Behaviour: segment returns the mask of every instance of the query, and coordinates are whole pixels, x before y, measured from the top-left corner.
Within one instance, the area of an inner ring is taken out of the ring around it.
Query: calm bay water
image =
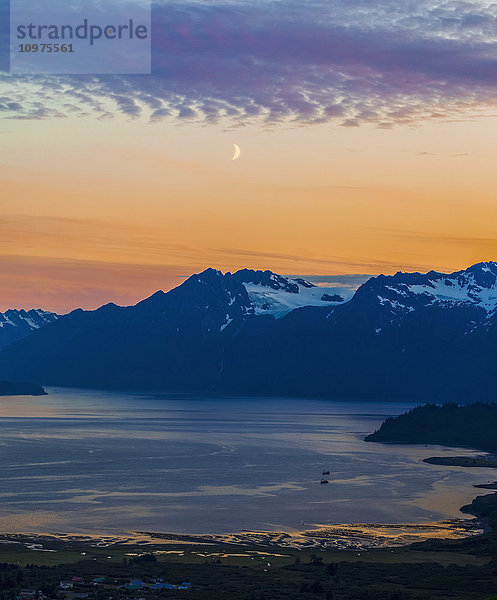
[[[9,531],[122,533],[133,530],[203,533],[296,528],[317,524],[367,522],[400,523],[460,517],[459,507],[477,495],[472,485],[495,479],[495,472],[490,469],[447,468],[423,463],[421,459],[434,455],[472,454],[468,451],[438,447],[384,445],[363,442],[364,435],[375,430],[387,416],[398,414],[413,406],[405,403],[340,402],[296,399],[224,398],[220,399],[117,393],[59,388],[49,390],[48,397],[0,397],[0,530]],[[330,468],[330,485],[319,485],[322,470]]]

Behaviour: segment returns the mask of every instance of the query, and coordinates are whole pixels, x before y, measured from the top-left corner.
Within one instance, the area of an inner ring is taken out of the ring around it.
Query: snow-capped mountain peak
[[[20,310],[14,309],[10,309],[0,314],[0,349],[10,343],[27,336],[32,332],[56,320],[59,315],[51,312],[40,309]]]
[[[202,330],[208,333],[222,332],[234,322],[238,323],[255,316],[266,315],[278,319],[297,308],[313,306],[333,306],[342,304],[352,296],[353,291],[346,288],[320,287],[299,277],[291,278],[268,271],[244,269],[233,273],[224,273],[211,267],[188,278],[182,285],[166,294],[155,295],[139,304],[149,306],[156,303],[161,306],[167,297],[181,296],[181,300],[176,311],[177,315],[185,313],[187,320],[191,321],[191,308],[199,315]]]
[[[54,313],[40,309],[31,309],[27,311],[23,309],[10,309],[0,314],[0,328],[11,326],[15,327],[26,326],[33,330],[41,327],[57,319],[58,315]]]
[[[342,287],[337,294],[337,289],[332,287],[321,287],[301,278],[290,278],[268,271],[244,269],[234,273],[233,278],[245,287],[256,315],[271,315],[276,318],[280,318],[296,308],[312,306],[332,306],[342,304],[352,296],[352,291],[344,293]]]
[[[474,307],[483,309],[487,317],[493,315],[497,309],[497,262],[481,262],[466,269],[448,274],[432,271],[425,274],[417,273],[405,273],[399,272],[392,276],[380,276],[372,279],[363,286],[367,290],[368,294],[375,293],[380,304],[391,308],[393,312],[398,314],[410,312],[421,306],[426,307],[432,306],[449,307],[457,305]]]

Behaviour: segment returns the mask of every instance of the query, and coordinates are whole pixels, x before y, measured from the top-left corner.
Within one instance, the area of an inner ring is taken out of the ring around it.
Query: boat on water
[[[329,481],[325,479],[321,479],[320,484],[329,484]]]
[[[322,473],[322,475],[330,475],[330,470],[323,470]]]

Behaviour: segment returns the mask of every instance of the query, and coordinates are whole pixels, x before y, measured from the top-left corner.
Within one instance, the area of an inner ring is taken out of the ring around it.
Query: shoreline
[[[46,533],[26,532],[14,533],[0,532],[0,550],[3,545],[16,544],[24,546],[26,550],[41,552],[56,552],[66,550],[76,545],[87,546],[91,548],[110,548],[114,546],[141,546],[144,551],[154,549],[159,546],[183,545],[187,547],[196,546],[216,546],[272,548],[278,548],[290,550],[349,550],[364,551],[376,549],[401,548],[417,542],[440,540],[462,540],[486,533],[486,528],[481,518],[474,517],[414,524],[390,524],[368,523],[342,524],[319,526],[311,529],[284,531],[245,531],[223,534],[189,534],[141,531],[131,531],[127,535],[68,533]]]
[[[361,550],[402,547],[417,542],[444,539],[457,540],[483,534],[485,529],[479,518],[467,518],[412,524],[407,523],[401,524],[360,523],[327,525],[298,531],[244,531],[227,534],[179,534],[148,532],[139,532],[159,541],[180,542],[200,545],[205,544],[270,547],[300,550],[314,549],[333,550]]]
[[[461,512],[472,516],[419,523],[362,523],[319,525],[301,530],[292,529],[277,531],[242,531],[220,534],[210,533],[196,534],[144,531],[135,530],[124,533],[78,533],[0,532],[0,550],[3,545],[18,544],[37,552],[57,552],[78,545],[101,549],[116,546],[140,547],[144,549],[154,550],[161,546],[220,546],[254,548],[278,548],[290,550],[349,550],[360,551],[401,548],[415,543],[443,540],[462,540],[491,533],[486,515],[477,509],[478,499],[484,498],[491,503],[497,489],[497,481],[474,485],[475,491],[483,489],[492,493],[475,496],[470,504],[461,507]]]

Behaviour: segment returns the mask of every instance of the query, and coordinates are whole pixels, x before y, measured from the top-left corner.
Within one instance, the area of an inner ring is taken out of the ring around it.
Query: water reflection
[[[434,454],[454,454],[453,449],[366,444],[362,437],[377,428],[386,416],[397,414],[412,406],[404,403],[335,402],[294,399],[206,398],[172,395],[150,395],[52,388],[48,397],[3,397],[0,402],[0,528],[4,530],[114,532],[133,530],[216,533],[246,529],[300,528],[302,523],[413,522],[460,516],[458,508],[475,495],[472,485],[493,478],[492,470],[427,465],[420,460]],[[324,468],[331,470],[329,486],[318,485]]]

